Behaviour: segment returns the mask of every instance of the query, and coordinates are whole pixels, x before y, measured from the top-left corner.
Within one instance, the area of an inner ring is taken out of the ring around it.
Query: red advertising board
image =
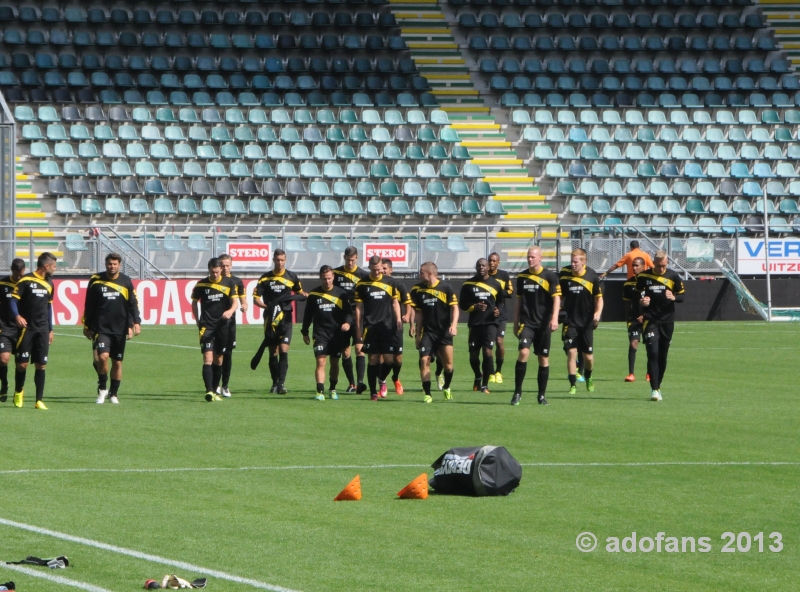
[[[259,242],[252,243],[246,242],[231,242],[227,244],[227,253],[231,256],[232,266],[235,269],[244,269],[265,270],[272,266],[270,262],[271,256],[271,243]]]
[[[382,258],[387,258],[391,260],[394,267],[409,267],[409,252],[408,243],[382,242],[365,242],[363,249],[364,258],[361,264],[365,267],[368,266],[368,262],[371,257],[376,255]]]
[[[150,325],[194,324],[191,309],[191,292],[198,280],[134,280],[135,287],[143,324]],[[89,280],[58,279],[54,277],[55,289],[53,306],[56,325],[79,325],[83,314],[86,290]],[[252,295],[257,283],[256,279],[244,280],[249,305],[247,315],[242,315],[241,311],[237,311],[237,322],[244,324],[262,324],[262,310],[252,305]]]

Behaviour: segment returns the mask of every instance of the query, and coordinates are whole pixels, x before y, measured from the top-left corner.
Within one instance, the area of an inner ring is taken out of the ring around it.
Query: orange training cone
[[[412,481],[397,494],[401,499],[426,499],[428,496],[428,480],[427,475],[423,473]]]
[[[357,501],[362,498],[360,479],[360,475],[356,475],[343,489],[334,499],[334,501]]]

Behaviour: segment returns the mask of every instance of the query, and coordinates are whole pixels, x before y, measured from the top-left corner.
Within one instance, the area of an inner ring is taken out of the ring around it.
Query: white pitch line
[[[379,464],[375,465],[309,465],[246,467],[206,467],[142,468],[115,469],[95,468],[37,469],[0,470],[0,474],[7,475],[68,473],[153,473],[204,472],[267,471],[337,470],[362,470],[408,468],[430,468],[430,464]],[[800,465],[800,461],[650,461],[617,463],[609,462],[549,462],[521,463],[522,466],[533,467],[626,467],[649,466],[793,466]]]
[[[277,592],[299,592],[294,590],[248,578],[243,577],[181,561],[174,560],[121,547],[86,538],[71,535],[5,519],[0,518],[0,524],[11,527],[99,549],[159,564],[177,568],[184,571],[203,574],[215,578],[251,586],[255,588]],[[99,588],[87,588],[96,592],[110,592]]]
[[[0,570],[7,569],[22,573],[29,576],[46,580],[52,582],[92,592],[113,592],[107,589],[83,582],[44,572],[18,565],[1,564]]]
[[[197,349],[197,346],[190,346],[174,344],[170,344],[151,342],[147,342],[136,340],[135,338],[127,341],[129,344],[136,343],[146,345],[150,345],[168,347],[186,349]],[[87,339],[82,335],[59,333],[54,333],[54,335],[58,336],[78,338]]]

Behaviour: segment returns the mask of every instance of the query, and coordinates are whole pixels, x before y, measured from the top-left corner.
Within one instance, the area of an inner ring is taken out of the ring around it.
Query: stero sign
[[[376,242],[374,243],[366,242],[363,247],[364,259],[361,264],[366,267],[371,257],[376,255],[382,258],[390,259],[393,263],[393,267],[409,267],[409,254],[408,243],[382,243]]]
[[[198,280],[133,280],[139,303],[142,323],[146,325],[194,325],[191,309],[191,292]],[[55,286],[53,307],[56,325],[78,325],[83,315],[86,291],[88,280],[60,280],[56,277],[54,281]],[[243,324],[262,324],[262,310],[252,305],[252,296],[257,283],[256,279],[243,280],[249,305],[247,314],[242,315],[241,310],[237,310],[237,322]]]
[[[270,243],[239,243],[233,242],[227,244],[227,251],[231,257],[233,269],[258,269],[265,270],[271,266],[271,247]]]
[[[770,273],[800,276],[800,239],[769,239],[768,250],[770,265]],[[765,242],[763,238],[738,238],[738,273],[742,275],[766,275]]]

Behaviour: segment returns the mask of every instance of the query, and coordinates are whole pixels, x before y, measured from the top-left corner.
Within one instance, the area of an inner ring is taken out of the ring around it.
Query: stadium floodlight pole
[[[763,191],[764,230],[764,247],[766,267],[767,306],[767,318],[768,322],[772,322],[771,284],[771,279],[769,253],[769,237],[768,214],[768,198],[766,188]]]

